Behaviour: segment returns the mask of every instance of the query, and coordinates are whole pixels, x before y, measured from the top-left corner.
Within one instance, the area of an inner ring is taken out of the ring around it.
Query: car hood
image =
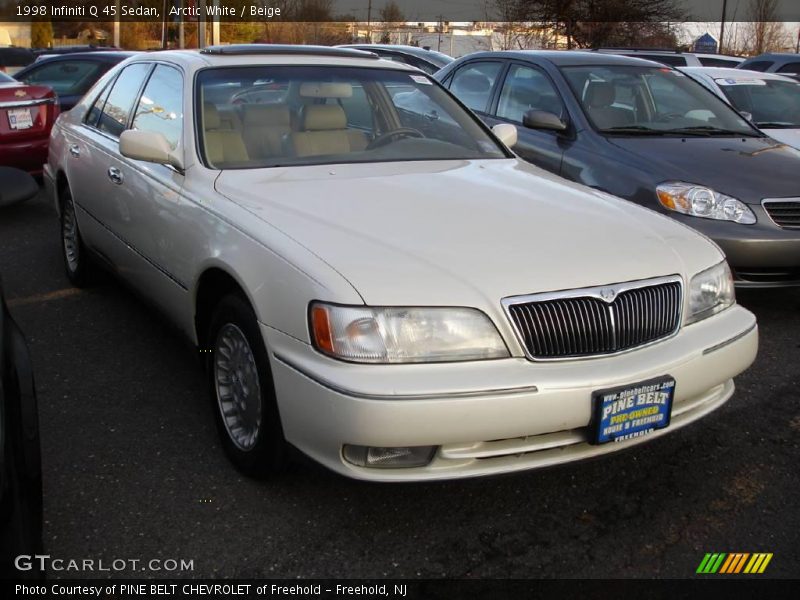
[[[794,148],[800,150],[800,129],[762,129],[763,132],[772,138],[778,141],[793,147]]]
[[[796,197],[800,191],[796,179],[787,175],[800,171],[800,151],[769,138],[715,137],[710,138],[690,137],[685,138],[675,137],[653,138],[608,137],[610,143],[631,153],[635,160],[643,162],[645,170],[654,174],[655,184],[665,181],[683,181],[707,186],[717,191],[737,198],[749,204],[758,204],[763,198]]]
[[[717,248],[691,229],[651,211],[551,175],[521,161],[500,159],[477,161],[439,161],[360,164],[223,171],[216,181],[216,190],[257,217],[300,243],[344,276],[370,305],[462,305],[499,307],[500,297],[597,285],[675,274],[690,275],[723,259]]]

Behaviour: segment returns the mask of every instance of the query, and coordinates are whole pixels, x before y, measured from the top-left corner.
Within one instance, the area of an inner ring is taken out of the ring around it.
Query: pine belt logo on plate
[[[773,553],[706,553],[696,571],[697,574],[762,574],[766,569],[773,556]]]
[[[594,435],[591,443],[600,444],[612,441],[622,441],[646,435],[669,425],[676,380],[669,376],[665,376],[656,379],[621,388],[594,392],[595,415],[594,420]]]

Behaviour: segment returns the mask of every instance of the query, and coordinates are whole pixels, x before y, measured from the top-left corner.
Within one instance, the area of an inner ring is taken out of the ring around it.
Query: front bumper
[[[326,358],[304,343],[262,324],[262,330],[271,352],[271,363],[283,427],[287,440],[314,459],[342,475],[381,482],[445,479],[502,473],[554,465],[605,454],[659,437],[702,417],[728,401],[734,390],[732,378],[748,367],[755,358],[758,344],[755,317],[743,307],[735,306],[722,313],[682,329],[678,335],[651,346],[621,355],[576,361],[537,363],[522,358],[466,363],[411,365],[353,365]],[[592,392],[669,374],[677,381],[670,427],[640,438],[597,446],[588,444]],[[342,446],[346,444],[381,447],[438,446],[432,462],[425,467],[385,469],[356,467],[342,459]]]
[[[800,230],[782,228],[774,224],[761,205],[749,205],[756,215],[757,223],[750,225],[743,225],[731,222],[713,220],[668,213],[671,217],[705,234],[721,247],[733,272],[737,287],[779,287],[800,285]]]

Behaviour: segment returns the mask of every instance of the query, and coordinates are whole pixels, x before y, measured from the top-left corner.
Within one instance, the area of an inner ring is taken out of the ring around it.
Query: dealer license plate
[[[33,127],[33,121],[30,109],[26,108],[22,109],[8,109],[8,119],[10,128],[16,130],[28,129]]]
[[[594,413],[591,443],[602,444],[613,441],[621,441],[647,435],[659,429],[667,427],[670,422],[672,404],[676,382],[671,376],[666,376],[623,387],[598,391],[593,394]]]

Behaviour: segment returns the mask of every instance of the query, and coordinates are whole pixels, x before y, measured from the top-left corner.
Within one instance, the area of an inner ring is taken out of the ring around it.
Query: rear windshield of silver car
[[[208,166],[215,169],[256,168],[298,165],[373,162],[508,158],[510,154],[491,137],[472,115],[459,106],[439,85],[422,73],[386,69],[316,66],[260,66],[205,69],[198,74],[195,100],[200,154]]]

